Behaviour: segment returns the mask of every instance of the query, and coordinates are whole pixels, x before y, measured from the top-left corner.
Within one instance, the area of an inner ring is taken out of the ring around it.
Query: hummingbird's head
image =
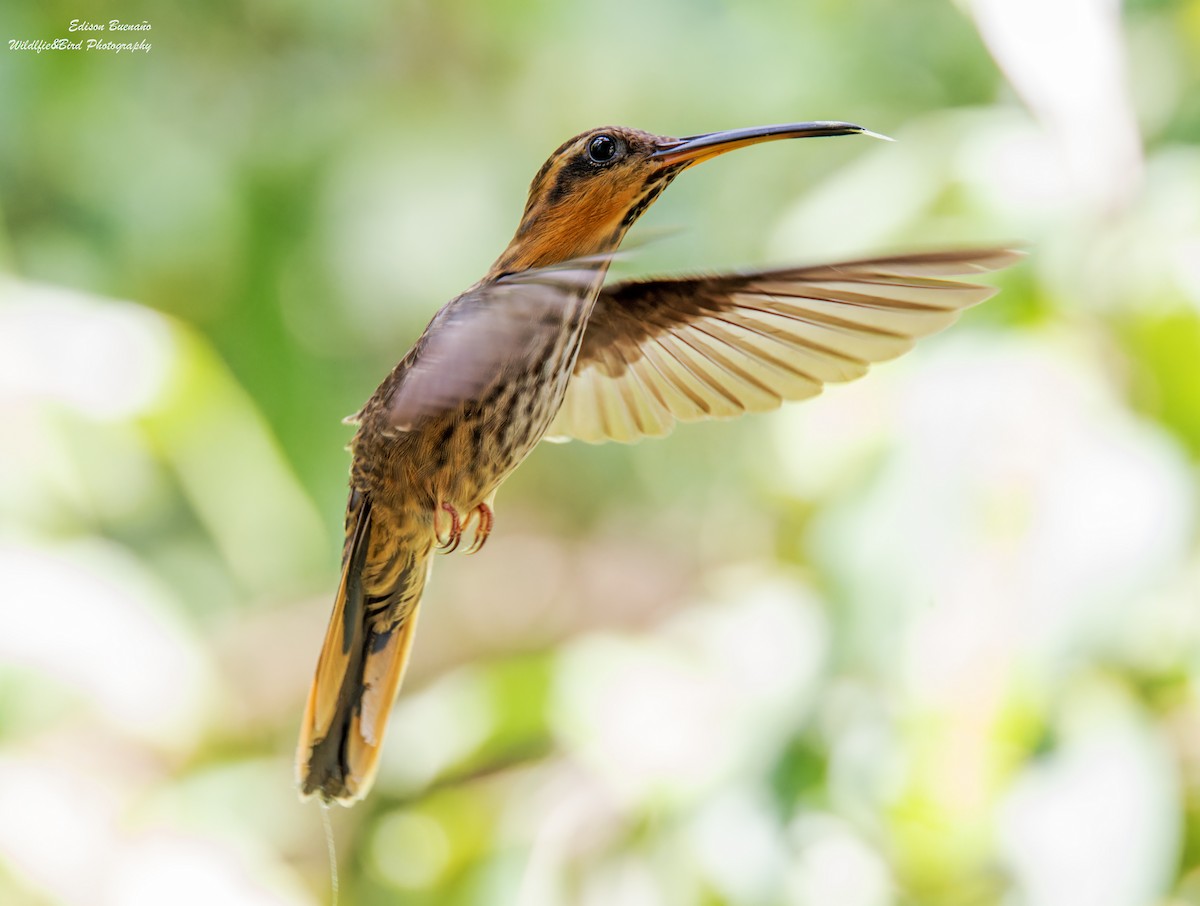
[[[589,130],[568,140],[553,153],[533,179],[524,213],[513,240],[491,269],[490,277],[549,265],[575,258],[609,252],[618,247],[626,231],[684,168],[734,149],[766,141],[804,137],[858,134],[876,135],[859,126],[841,122],[809,122],[718,132],[680,138],[661,136],[625,127],[603,127]]]

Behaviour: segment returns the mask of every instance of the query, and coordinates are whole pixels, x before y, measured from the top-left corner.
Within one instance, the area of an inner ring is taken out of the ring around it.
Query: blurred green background
[[[298,803],[291,778],[295,732],[337,577],[350,431],[338,420],[358,407],[442,303],[477,279],[510,238],[532,173],[567,136],[609,122],[675,135],[798,119],[848,119],[898,138],[773,144],[727,156],[682,177],[643,220],[625,275],[744,267],[948,246],[1023,241],[1030,259],[997,279],[1003,293],[909,356],[813,402],[738,422],[692,425],[637,447],[542,447],[500,492],[497,532],[479,557],[439,559],[377,786],[366,803],[333,812],[343,904],[1006,906],[1200,905],[1200,1],[1064,1],[553,2],[108,4],[102,12],[53,0],[0,10],[0,790],[0,904],[321,904],[330,896],[319,808]],[[11,51],[8,40],[62,38],[77,17],[152,23],[150,54]]]

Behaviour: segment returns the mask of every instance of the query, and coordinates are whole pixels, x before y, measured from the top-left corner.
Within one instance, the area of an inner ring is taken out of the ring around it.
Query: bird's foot
[[[468,555],[476,553],[482,549],[490,534],[494,524],[494,514],[490,506],[486,503],[480,503],[468,516],[464,526],[469,523],[472,516],[478,516],[478,521],[473,542],[466,552]]]
[[[440,552],[448,554],[456,550],[460,543],[464,524],[454,506],[447,502],[441,502],[434,514],[434,529],[438,544],[435,548]],[[444,536],[439,525],[442,512],[448,514],[450,521],[449,531]]]
[[[434,528],[437,541],[436,550],[446,554],[454,552],[459,546],[462,537],[473,517],[478,519],[474,538],[466,553],[473,554],[481,550],[490,534],[495,522],[494,513],[488,503],[482,503],[477,506],[463,519],[455,507],[447,502],[441,502],[434,513]],[[444,520],[442,513],[447,514],[450,522],[448,530],[444,532],[441,524]]]

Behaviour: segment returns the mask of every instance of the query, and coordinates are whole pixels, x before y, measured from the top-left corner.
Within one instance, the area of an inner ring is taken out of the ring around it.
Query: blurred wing
[[[563,322],[602,277],[605,256],[567,262],[562,266],[526,271],[480,285],[452,301],[438,313],[400,367],[401,375],[387,402],[388,424],[396,431],[409,431],[418,420],[454,409],[471,400],[480,399],[515,366],[543,353],[561,333]]]
[[[745,412],[771,410],[786,401],[816,396],[826,382],[850,381],[865,374],[870,364],[894,358],[911,348],[915,340],[949,326],[963,310],[992,296],[997,289],[944,278],[994,270],[1013,264],[1022,254],[1011,250],[991,249],[910,255],[811,267],[708,277],[626,282],[604,287],[591,315],[561,411],[547,433],[548,438],[627,442],[668,433],[677,421],[732,417]]]

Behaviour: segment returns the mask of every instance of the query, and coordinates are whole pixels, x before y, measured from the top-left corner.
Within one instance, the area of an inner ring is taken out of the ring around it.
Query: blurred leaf
[[[1200,457],[1200,369],[1195,364],[1200,361],[1200,318],[1193,312],[1178,308],[1174,313],[1140,318],[1125,325],[1123,333],[1134,367],[1134,402],[1142,412],[1160,422],[1178,437],[1193,457]]]

